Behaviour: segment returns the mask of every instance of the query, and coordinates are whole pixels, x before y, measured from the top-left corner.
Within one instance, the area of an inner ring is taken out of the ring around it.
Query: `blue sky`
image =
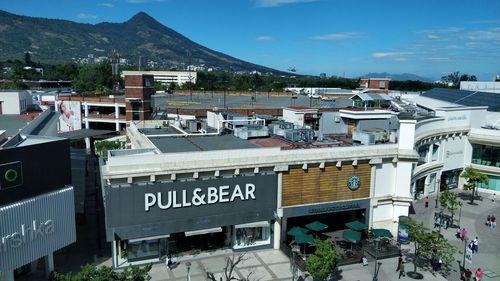
[[[0,0],[0,8],[9,12],[30,16],[65,19],[84,23],[115,22],[124,22],[139,11],[144,11],[166,26],[207,47],[244,60],[282,70],[295,66],[298,73],[318,75],[322,74],[355,77],[369,72],[412,73],[435,79],[454,71],[476,75],[481,79],[490,81],[495,74],[500,74],[500,0],[465,1],[461,0],[379,0],[375,1],[305,0],[59,0]]]

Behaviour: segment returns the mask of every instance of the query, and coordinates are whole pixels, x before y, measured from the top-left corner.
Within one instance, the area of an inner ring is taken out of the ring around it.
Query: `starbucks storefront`
[[[180,256],[197,254],[220,249],[231,249],[238,250],[259,247],[272,247],[271,235],[277,196],[277,175],[273,173],[268,174],[240,175],[160,182],[114,186],[106,186],[103,190],[105,202],[107,240],[112,242],[114,267],[126,266],[132,263],[148,261],[152,262],[161,260],[166,255]]]

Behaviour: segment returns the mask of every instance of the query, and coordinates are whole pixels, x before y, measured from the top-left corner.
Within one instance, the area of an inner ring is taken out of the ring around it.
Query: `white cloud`
[[[331,41],[349,39],[354,38],[358,38],[362,37],[364,33],[358,32],[344,32],[342,33],[334,33],[316,36],[310,37],[310,39],[320,41]]]
[[[394,57],[407,55],[411,55],[415,53],[411,52],[375,52],[377,53],[372,53],[372,56],[376,58]]]
[[[99,3],[98,6],[101,6],[109,8],[113,8],[114,6],[114,4],[110,3]]]
[[[426,36],[427,39],[432,40],[436,40],[441,39],[441,37],[436,35],[430,34]]]
[[[283,5],[299,3],[304,3],[315,2],[319,0],[254,0],[255,4],[255,6],[260,8],[273,7],[278,7]]]
[[[273,37],[269,36],[260,36],[256,37],[256,40],[259,41],[272,41],[273,39]]]
[[[423,59],[427,60],[440,61],[446,61],[450,59],[447,57],[428,57]]]
[[[491,40],[496,41],[500,41],[500,28],[492,28],[494,29],[482,30],[473,31],[469,32],[466,36],[466,39],[473,41],[487,41]]]
[[[84,13],[79,13],[77,16],[78,18],[83,19],[96,19],[97,17],[96,15]]]

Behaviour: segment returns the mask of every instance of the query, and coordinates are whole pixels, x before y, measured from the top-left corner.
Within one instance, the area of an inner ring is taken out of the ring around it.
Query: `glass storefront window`
[[[433,151],[432,149],[432,161],[437,161],[438,159],[438,157],[439,145],[434,144],[432,147]]]
[[[259,222],[261,223],[256,223],[251,226],[253,224],[240,225],[236,225],[233,232],[233,248],[238,249],[263,245],[270,244],[270,229],[269,222]]]
[[[487,184],[479,184],[479,187],[482,188],[498,191],[500,191],[500,177],[494,176],[489,176],[489,180]]]
[[[457,170],[443,171],[441,175],[440,190],[446,189],[450,189],[457,188],[460,175],[462,171],[461,169],[455,169]]]
[[[159,243],[158,238],[154,240],[144,240],[136,242],[129,242],[127,248],[127,258],[130,263],[134,261],[152,259],[159,258]]]
[[[418,148],[419,160],[417,165],[421,165],[427,163],[427,156],[429,149],[429,145],[424,145]]]
[[[500,168],[500,147],[496,147],[492,146],[476,144],[472,144],[473,151],[472,156],[472,163],[480,165],[491,166]]]
[[[429,180],[428,193],[431,193],[435,192],[436,182],[436,174],[434,173],[429,176]]]

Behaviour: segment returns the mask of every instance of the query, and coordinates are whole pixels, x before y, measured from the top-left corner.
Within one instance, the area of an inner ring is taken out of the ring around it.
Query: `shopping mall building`
[[[54,252],[76,241],[74,195],[71,180],[69,141],[65,139],[40,136],[26,136],[16,135],[0,147],[0,280],[11,281],[24,274],[39,271],[42,267],[46,277],[54,268]]]
[[[425,110],[417,118],[415,137],[415,148],[419,155],[419,160],[413,172],[412,181],[412,191],[416,194],[432,194],[446,189],[462,188],[465,180],[459,176],[465,167],[470,166],[489,176],[489,182],[485,184],[480,184],[479,188],[482,192],[493,193],[500,193],[500,120],[499,105],[500,101],[498,94],[492,93],[465,91],[449,89],[433,89],[411,100]]]
[[[383,110],[365,111],[347,110],[319,113],[309,108],[283,108],[283,119],[267,116],[244,116],[229,113],[207,112],[207,120],[200,121],[188,116],[179,116],[166,120],[131,122],[127,128],[127,140],[131,149],[110,151],[101,164],[102,187],[105,211],[106,237],[112,244],[113,265],[118,268],[132,263],[158,261],[165,255],[191,255],[219,249],[245,250],[259,248],[277,248],[290,242],[285,232],[294,226],[303,225],[317,220],[328,225],[330,231],[345,229],[344,223],[357,219],[373,227],[397,231],[398,217],[407,214],[412,200],[410,192],[412,165],[418,161],[418,154],[413,150],[416,120],[398,118],[393,112]]]

